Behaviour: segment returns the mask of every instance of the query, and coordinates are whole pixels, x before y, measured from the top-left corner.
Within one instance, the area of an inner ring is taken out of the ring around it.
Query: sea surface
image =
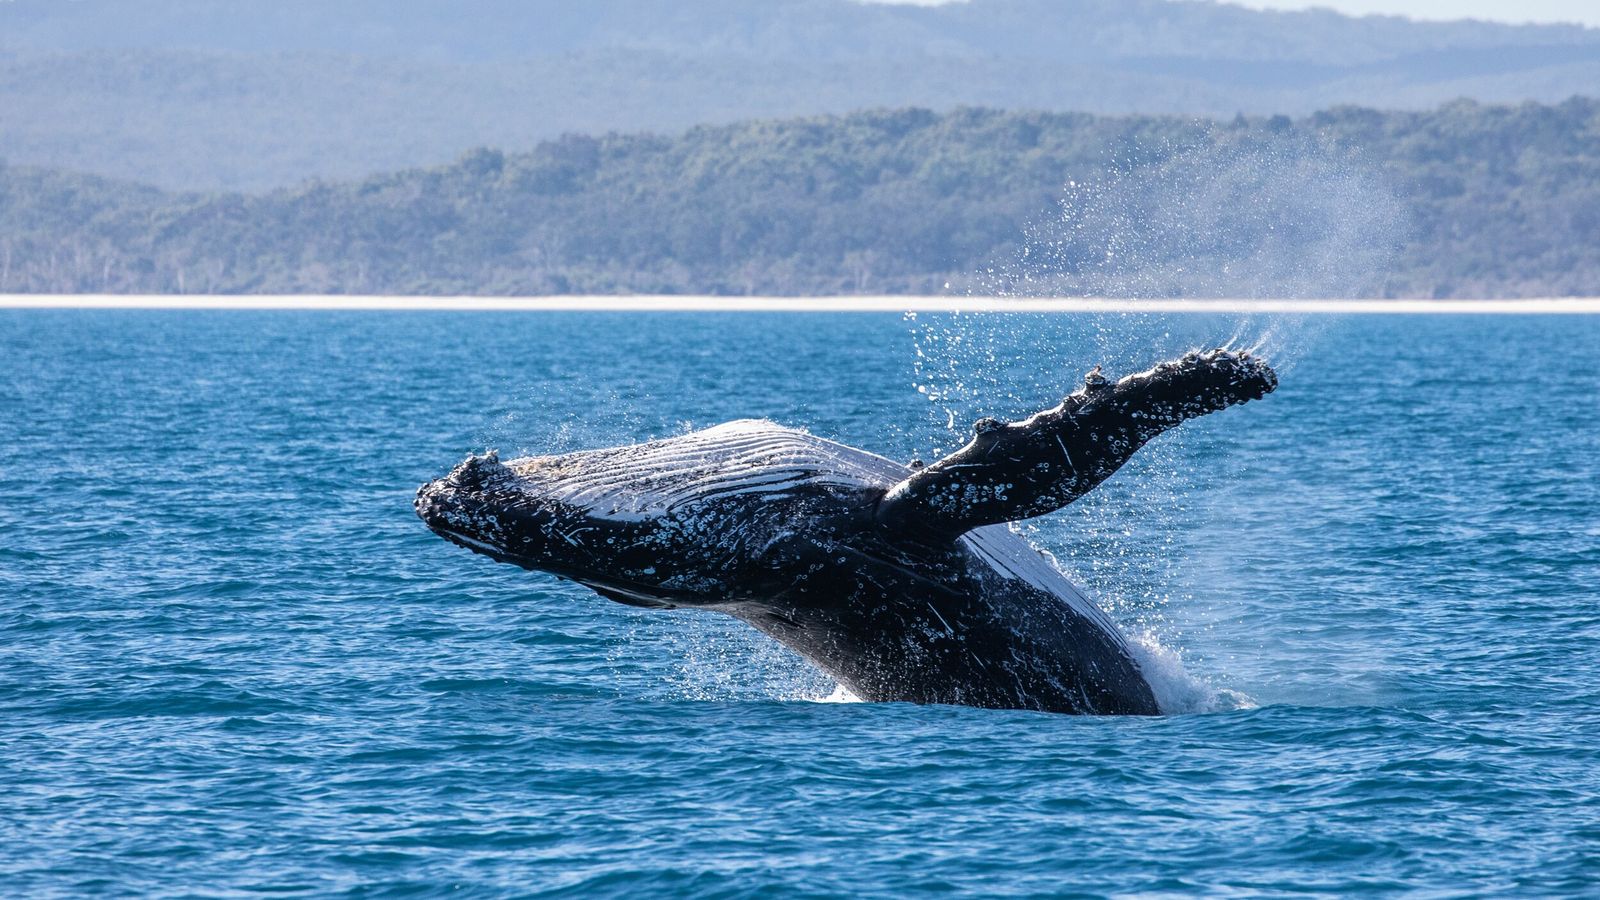
[[[1600,316],[1305,316],[779,313],[471,313],[5,310],[0,327],[0,895],[815,896],[1350,893],[1434,895],[1600,895]],[[1104,718],[854,702],[787,652],[716,614],[627,609],[570,584],[487,561],[431,536],[410,510],[414,489],[474,451],[545,452],[628,442],[740,417],[765,417],[902,459],[950,451],[980,414],[1018,417],[1055,403],[1096,362],[1116,377],[1190,348],[1224,343],[1266,351],[1282,371],[1278,393],[1167,434],[1093,495],[1024,529],[1140,640],[1169,716]]]

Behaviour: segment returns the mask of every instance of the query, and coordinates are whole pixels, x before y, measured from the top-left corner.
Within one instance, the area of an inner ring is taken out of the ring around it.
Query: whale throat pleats
[[[700,431],[648,443],[519,460],[512,463],[538,493],[585,510],[592,516],[620,521],[640,521],[668,515],[687,507],[741,495],[783,496],[798,489],[826,485],[856,489],[893,482],[904,475],[903,466],[760,420],[739,420]]]
[[[976,423],[972,440],[954,453],[904,478],[888,490],[874,511],[878,523],[887,529],[926,539],[952,539],[974,528],[1043,515],[1072,503],[1116,472],[1145,442],[1187,420],[1262,396],[1276,388],[1276,376],[1268,366],[1246,353],[1215,350],[1191,354],[1111,384],[1095,369],[1086,376],[1084,386],[1055,407],[1013,424],[985,418]]]

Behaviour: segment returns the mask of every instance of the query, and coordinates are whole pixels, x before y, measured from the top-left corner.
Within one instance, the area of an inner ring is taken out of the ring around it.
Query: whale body
[[[472,457],[418,491],[414,509],[441,537],[494,559],[570,579],[612,600],[639,607],[708,609],[735,616],[794,650],[863,699],[1095,714],[1157,714],[1160,707],[1126,639],[1104,611],[1007,523],[1065,506],[1104,480],[1146,441],[1183,420],[1264,395],[1277,385],[1272,369],[1247,354],[1218,350],[1188,356],[1111,384],[1095,371],[1060,405],[1016,424],[981,419],[969,444],[931,466],[909,465],[767,421],[743,420],[643,444],[501,461],[495,453]]]

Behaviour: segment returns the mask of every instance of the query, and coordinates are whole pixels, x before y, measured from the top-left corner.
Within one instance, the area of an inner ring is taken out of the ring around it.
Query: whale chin
[[[498,562],[507,562],[515,564],[516,560],[508,553],[504,549],[453,530],[443,525],[435,525],[430,523],[429,527],[436,534],[457,545],[493,559]]]

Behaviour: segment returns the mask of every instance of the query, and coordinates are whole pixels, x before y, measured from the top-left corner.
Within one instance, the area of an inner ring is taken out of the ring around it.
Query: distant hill
[[[1419,110],[1462,96],[1489,102],[1560,101],[1600,85],[1600,30],[1568,26],[1512,26],[1345,17],[1324,11],[1275,13],[1195,0],[975,0],[935,7],[875,5],[840,0],[82,0],[0,1],[0,158],[188,189],[259,190],[315,177],[342,178],[452,159],[473,145],[524,148],[561,134],[680,130],[696,124],[916,106],[943,112],[960,107],[1186,115],[1301,114],[1344,103]]]
[[[675,137],[646,135],[568,136],[515,156],[481,148],[445,167],[404,171],[347,183],[317,183],[260,195],[180,193],[22,165],[0,167],[0,292],[545,294],[550,293],[990,293],[1137,296],[1394,296],[1483,297],[1600,295],[1600,100],[1572,100],[1557,106],[1452,104],[1426,112],[1385,112],[1345,107],[1302,118],[1197,119],[911,109],[696,128]]]

